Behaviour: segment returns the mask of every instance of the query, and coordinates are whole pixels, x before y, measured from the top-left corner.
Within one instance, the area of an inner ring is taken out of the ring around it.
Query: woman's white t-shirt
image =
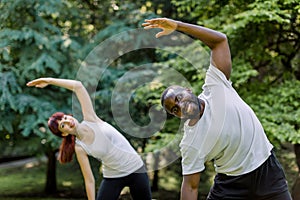
[[[203,91],[199,96],[205,103],[205,110],[200,120],[193,126],[189,126],[187,121],[184,126],[184,135],[180,144],[180,148],[182,156],[182,163],[183,175],[193,174],[204,170],[206,161],[214,160],[215,172],[235,176],[245,174],[254,170],[260,166],[269,156],[270,152],[273,147],[267,138],[261,124],[253,111],[240,97],[222,72],[211,64],[206,74],[205,83],[203,86]]]
[[[122,134],[109,124],[105,122],[92,122],[85,121],[81,122],[84,123],[90,127],[94,131],[95,137],[93,143],[88,145],[76,138],[76,144],[80,145],[86,152],[87,154],[92,156],[99,160],[101,160],[103,165],[103,176],[107,178],[114,178],[123,177],[128,175],[134,172],[143,166],[143,162],[141,158],[126,139]]]

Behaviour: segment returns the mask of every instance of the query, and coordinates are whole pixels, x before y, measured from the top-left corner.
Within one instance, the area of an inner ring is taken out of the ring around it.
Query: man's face
[[[200,112],[198,98],[188,89],[181,87],[177,87],[169,89],[164,98],[164,107],[167,112],[179,118],[184,119],[191,119],[196,118],[199,116]]]

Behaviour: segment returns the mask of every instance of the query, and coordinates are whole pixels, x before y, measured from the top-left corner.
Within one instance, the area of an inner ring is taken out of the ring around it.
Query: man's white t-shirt
[[[85,121],[81,122],[84,123],[90,127],[94,131],[95,137],[93,143],[88,145],[76,138],[76,144],[80,145],[86,152],[87,154],[92,156],[99,160],[101,160],[103,165],[103,176],[106,178],[114,178],[123,177],[128,175],[134,172],[143,166],[144,164],[141,158],[130,144],[122,134],[109,124],[105,122],[94,122]]]
[[[193,126],[189,126],[187,121],[184,126],[184,135],[181,141],[180,146],[182,157],[182,165],[183,175],[193,174],[204,170],[206,161],[214,160],[215,172],[235,176],[245,174],[254,170],[260,166],[269,156],[273,147],[267,138],[261,124],[253,111],[240,97],[222,72],[211,64],[206,74],[205,83],[203,86],[203,91],[199,96],[205,103],[205,110],[200,120]]]

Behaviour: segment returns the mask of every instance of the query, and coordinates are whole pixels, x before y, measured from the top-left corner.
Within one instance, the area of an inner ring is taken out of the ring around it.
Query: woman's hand
[[[174,20],[169,19],[165,18],[156,18],[154,19],[146,20],[144,21],[146,22],[141,25],[145,28],[144,29],[158,28],[162,29],[162,31],[156,34],[156,38],[158,38],[164,35],[168,35],[175,31],[177,28],[177,22]]]
[[[31,81],[26,84],[26,85],[30,87],[33,86],[40,88],[43,88],[49,85],[50,83],[51,78],[38,78],[40,79],[36,79]]]

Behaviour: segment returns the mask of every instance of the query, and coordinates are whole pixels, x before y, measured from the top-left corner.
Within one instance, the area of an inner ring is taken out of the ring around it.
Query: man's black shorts
[[[244,175],[236,176],[227,176],[227,175],[218,173],[214,180],[214,184],[211,189],[207,199],[210,200],[275,200],[290,200],[292,199],[289,192],[285,175],[282,167],[276,157],[273,151],[272,151],[270,156],[260,167],[253,171]]]

